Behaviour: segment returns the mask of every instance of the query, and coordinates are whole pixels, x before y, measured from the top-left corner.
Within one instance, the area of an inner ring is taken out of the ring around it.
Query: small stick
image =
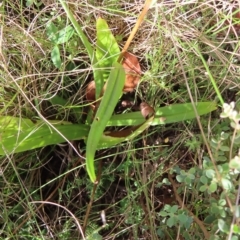
[[[139,16],[137,21],[128,38],[125,44],[119,57],[118,62],[121,62],[123,55],[128,49],[130,44],[134,37],[138,29],[143,21],[143,20],[149,9],[152,3],[152,0],[146,0],[145,5],[144,3],[144,7],[140,15]]]
[[[99,182],[101,178],[102,170],[102,160],[100,160],[98,169],[97,181],[94,184],[90,199],[89,204],[88,204],[85,216],[83,226],[83,233],[85,234],[86,229],[89,217],[90,212],[92,207],[93,201],[94,203],[94,198],[97,187]]]

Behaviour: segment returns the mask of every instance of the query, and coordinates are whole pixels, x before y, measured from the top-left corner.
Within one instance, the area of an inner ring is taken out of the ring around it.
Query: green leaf
[[[170,212],[171,208],[171,205],[167,204],[165,204],[164,209],[166,212]]]
[[[102,90],[104,83],[107,79],[109,75],[111,67],[114,62],[117,62],[120,52],[120,50],[117,42],[108,26],[106,21],[102,18],[98,18],[96,23],[97,37],[96,50],[95,54],[97,63],[97,69],[95,69],[94,78],[96,85],[96,99],[98,99]]]
[[[178,217],[178,219],[181,224],[182,227],[186,222],[187,222],[189,217],[182,213],[183,214],[179,214]]]
[[[193,218],[192,217],[188,217],[188,218],[184,225],[186,229],[189,229],[192,224],[193,220]]]
[[[21,152],[38,148],[43,147],[48,145],[57,144],[64,142],[68,139],[69,141],[73,140],[82,139],[86,138],[89,131],[88,127],[84,125],[80,125],[72,124],[69,122],[53,121],[49,121],[55,128],[56,130],[52,129],[51,127],[42,121],[37,121],[36,123],[28,119],[7,116],[5,117],[0,117],[0,132],[1,142],[0,155]],[[64,138],[56,131],[58,131],[66,138]]]
[[[29,7],[33,4],[35,0],[27,0],[26,2],[26,6]]]
[[[202,176],[201,175],[200,180],[203,184],[207,184],[208,183],[208,179],[204,176]]]
[[[61,97],[57,95],[51,96],[50,94],[46,94],[46,98],[49,98],[49,102],[53,105],[63,106],[61,107],[63,107],[67,105],[68,101],[62,97]]]
[[[190,179],[189,176],[187,176],[184,181],[186,184],[190,185],[192,181],[191,177]]]
[[[165,217],[169,215],[170,214],[164,211],[160,211],[159,215],[163,217]]]
[[[73,34],[74,34],[74,29],[70,26],[68,26],[59,31],[57,35],[56,44],[62,44],[69,41]]]
[[[240,171],[240,157],[238,156],[236,156],[230,161],[229,166],[231,168],[236,169]]]
[[[229,225],[227,224],[226,223],[223,219],[218,219],[218,226],[219,230],[225,233],[228,233],[229,231]]]
[[[191,103],[188,103],[184,104],[175,104],[165,107],[156,110],[156,113],[155,118],[152,125],[157,125],[161,124],[162,120],[165,118],[167,118],[163,121],[166,123],[171,123],[183,121],[190,119],[196,118],[194,110]],[[206,114],[212,111],[217,109],[216,104],[217,103],[209,102],[200,102],[196,103],[196,108],[199,116]]]
[[[225,156],[218,156],[218,158],[216,160],[219,162],[226,162],[227,161],[227,157]],[[220,154],[220,151],[219,152]]]
[[[191,174],[188,173],[187,177],[192,180],[196,179],[195,178],[195,175]]]
[[[219,237],[221,236],[219,236],[215,234],[216,235],[211,235],[209,238],[209,240],[221,240],[223,239]]]
[[[125,72],[123,68],[118,62],[113,64],[113,68],[110,74],[107,84],[106,90],[104,94],[90,129],[89,135],[87,140],[86,155],[86,161],[87,171],[91,180],[91,181],[95,182],[96,178],[94,164],[94,156],[100,140],[103,134],[103,132],[113,112],[120,97],[121,97],[125,79]]]
[[[210,211],[215,214],[219,214],[219,207],[215,202],[213,203],[212,204],[210,208]]]
[[[53,22],[51,22],[47,24],[46,29],[46,33],[48,37],[49,40],[55,44],[57,43],[57,35],[58,29]]]
[[[170,213],[174,214],[175,213],[176,213],[178,209],[178,205],[173,205],[171,208]]]
[[[181,175],[177,175],[176,177],[177,181],[181,183],[182,182],[184,181],[185,177]]]
[[[52,50],[51,55],[51,59],[53,63],[55,66],[55,67],[60,68],[61,66],[62,61],[61,60],[60,55],[60,51],[58,46],[56,44]]]
[[[204,223],[207,224],[211,224],[216,220],[216,216],[214,215],[209,215],[204,219]]]
[[[230,240],[239,240],[239,237],[235,235],[233,235]],[[239,236],[239,233],[238,234]],[[215,239],[214,238],[214,240],[215,240]]]
[[[240,235],[240,227],[238,225],[234,224],[233,229],[233,233]]]
[[[226,152],[230,151],[230,148],[227,146],[220,146],[220,150]]]
[[[222,178],[221,180],[223,187],[225,190],[229,190],[233,187],[231,181],[225,178]]]
[[[159,227],[157,230],[157,235],[161,238],[159,239],[163,239],[165,236],[164,231],[162,231]]]
[[[157,109],[155,114],[154,121],[150,124],[153,125],[159,125],[163,124],[179,122],[182,121],[195,118],[196,117],[191,103],[188,103],[184,104],[175,104]],[[142,124],[145,120],[142,115],[141,112],[130,112],[132,113],[128,113],[117,115],[113,115],[109,121],[107,125],[108,126],[130,126]],[[216,103],[210,102],[199,102],[196,106],[199,115],[203,115],[208,113],[214,110],[216,110]]]
[[[97,21],[96,25],[97,35],[96,56],[96,60],[98,61],[98,66],[101,68],[106,68],[106,76],[106,80],[108,76],[110,71],[109,67],[110,68],[114,62],[117,62],[120,52],[120,50],[117,42],[108,26],[106,21],[102,18],[98,18]]]
[[[204,192],[206,191],[207,187],[208,186],[204,185],[200,187],[199,190],[199,191]]]
[[[219,214],[222,218],[226,218],[227,214],[226,210],[221,207],[219,207],[218,210],[218,216]]]
[[[196,168],[192,167],[194,168],[191,168],[188,172],[188,173],[195,174],[196,170]],[[195,179],[195,178],[196,177],[192,178]]]
[[[225,206],[227,203],[225,199],[220,199],[218,202],[219,206]]]
[[[93,232],[91,235],[87,236],[86,240],[102,240],[103,239],[101,235],[97,232]]]
[[[215,171],[212,169],[207,169],[205,173],[206,175],[209,179],[213,179],[215,176]]]
[[[214,193],[217,189],[217,183],[214,181],[213,180],[209,186],[208,190],[210,193]]]
[[[167,221],[166,224],[167,222],[167,226],[171,228],[172,227],[176,224],[176,221],[174,217],[170,217]]]
[[[182,233],[183,239],[188,240],[192,240],[192,236],[187,232],[186,231]],[[188,228],[187,227],[187,229],[188,229]]]

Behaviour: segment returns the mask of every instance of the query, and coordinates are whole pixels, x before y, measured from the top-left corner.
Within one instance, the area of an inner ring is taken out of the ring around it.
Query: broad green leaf
[[[185,181],[183,180],[186,178],[181,175],[177,175],[176,177],[177,181],[181,183],[181,182]]]
[[[53,49],[52,48],[51,57],[52,61],[55,67],[60,68],[61,66],[62,61],[61,60],[60,55],[60,51],[58,45],[55,45]]]
[[[204,185],[200,187],[199,190],[199,191],[204,192],[207,190],[207,187],[208,186]]]
[[[113,64],[113,68],[111,71],[109,78],[107,82],[106,90],[104,94],[91,126],[88,138],[87,137],[86,156],[86,161],[87,171],[92,182],[96,182],[96,178],[94,166],[94,156],[100,140],[103,134],[103,132],[109,120],[112,115],[118,101],[122,94],[122,90],[124,85],[125,77],[125,72],[123,68],[118,62]]]
[[[104,81],[106,81],[108,77],[113,63],[117,62],[120,52],[120,50],[115,38],[112,33],[108,26],[107,22],[103,19],[102,18],[98,18],[96,24],[97,35],[96,50],[96,54],[97,68],[99,68],[95,70],[95,74],[94,78],[96,85],[96,100],[99,97],[104,84]],[[99,77],[100,75],[104,78]]]
[[[189,217],[186,215],[182,213],[183,214],[178,214],[178,219],[182,226],[188,221]]]
[[[184,104],[175,104],[168,106],[156,109],[156,113],[153,121],[150,125],[157,125],[178,122],[194,118],[196,117],[191,103],[188,103]],[[117,115],[113,115],[109,121],[108,120],[107,126],[130,126],[142,124],[145,120],[142,115],[141,112],[133,112],[124,114]],[[212,111],[216,110],[216,103],[212,102],[200,102],[196,104],[196,108],[200,116],[208,113]]]
[[[68,26],[64,28],[58,32],[56,42],[58,44],[62,44],[69,41],[72,36],[74,32],[74,29],[70,26]]]
[[[208,180],[206,176],[202,176],[201,175],[200,180],[203,184],[207,184],[208,182]]]
[[[163,217],[165,217],[169,215],[170,214],[165,211],[160,211],[159,215]]]
[[[228,233],[230,228],[228,224],[227,224],[225,220],[221,219],[218,219],[218,227],[221,232]]]
[[[208,224],[212,224],[217,218],[216,215],[212,214],[214,215],[209,215],[204,219],[204,223]]]
[[[207,169],[205,173],[208,178],[213,179],[215,176],[216,175],[215,170],[211,169]]]
[[[230,161],[229,166],[230,168],[237,169],[239,172],[240,170],[240,157],[238,156],[236,156]]]
[[[226,152],[230,151],[230,148],[227,146],[220,146],[220,150],[224,152]]]
[[[227,203],[225,199],[220,199],[218,202],[219,206],[225,206]]]
[[[236,224],[234,224],[233,227],[233,232],[236,234],[240,235],[240,226],[239,226]],[[238,238],[237,238],[235,239],[240,239]],[[231,238],[231,240],[232,240],[232,239]]]
[[[208,191],[210,193],[214,193],[217,189],[217,183],[214,181],[213,180],[209,186]]]
[[[120,53],[120,49],[116,40],[108,26],[106,21],[102,18],[98,18],[96,24],[97,36],[96,55],[96,59],[98,62],[99,67],[104,68],[109,68],[105,70],[108,74],[109,76],[110,69],[109,69],[115,61],[116,63],[117,61]],[[108,76],[106,76],[106,80],[107,78]]]
[[[43,122],[41,121],[34,122],[28,119],[25,119],[14,117],[5,116],[7,117],[0,117],[0,155],[21,152],[54,144],[58,144],[66,141],[59,133]],[[53,121],[49,121],[57,130],[69,140],[73,140],[82,139],[86,138],[89,131],[89,129],[87,126],[78,124],[72,124],[68,122]]]
[[[178,206],[177,205],[173,205],[171,208],[170,213],[174,214],[175,213],[177,212],[178,208]]]
[[[176,225],[176,218],[175,217],[171,217],[167,220],[166,224],[167,222],[167,226],[171,228],[172,227],[175,225]]]
[[[225,190],[229,190],[233,187],[232,183],[229,179],[223,178],[221,180],[222,185]]]

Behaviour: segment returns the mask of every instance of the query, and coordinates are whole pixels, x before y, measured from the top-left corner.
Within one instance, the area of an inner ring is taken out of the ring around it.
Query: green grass
[[[176,104],[208,102],[217,102],[219,108],[210,114],[206,114],[196,119],[151,126],[132,140],[107,148],[96,151],[95,158],[95,169],[99,182],[97,186],[91,182],[86,171],[86,141],[81,139],[54,145],[50,145],[19,153],[10,152],[5,149],[3,144],[4,128],[0,125],[0,152],[9,152],[0,158],[0,239],[179,239],[238,239],[240,232],[239,226],[238,185],[239,165],[231,160],[238,155],[239,145],[239,131],[229,127],[232,120],[220,118],[222,103],[234,101],[239,111],[239,42],[234,30],[238,30],[240,19],[231,17],[234,10],[229,10],[230,5],[224,6],[216,1],[202,1],[198,3],[173,3],[173,1],[157,2],[150,9],[144,21],[130,45],[129,51],[138,57],[143,73],[139,84],[134,92],[125,94],[120,99],[115,111],[121,114],[137,110],[141,102],[147,102],[155,109]],[[83,1],[70,3],[70,9],[91,45],[86,49],[78,33],[69,33],[69,37],[59,40],[50,35],[51,31],[61,32],[68,26],[72,26],[59,0],[48,3],[33,3],[27,8],[25,2],[4,0],[0,7],[0,120],[7,116],[17,117],[15,139],[21,136],[21,121],[29,120],[29,126],[39,122],[49,123],[45,127],[52,131],[51,124],[55,121],[67,121],[78,125],[85,124],[90,107],[85,97],[87,84],[94,78],[94,59],[89,58],[96,45],[96,20],[99,15],[106,20],[120,47],[123,47],[142,9],[144,2],[128,1]],[[134,108],[122,110],[121,100],[134,101]],[[125,128],[109,124],[106,131],[112,132]],[[30,135],[37,129],[29,129]],[[105,216],[106,222],[101,219],[101,214]]]

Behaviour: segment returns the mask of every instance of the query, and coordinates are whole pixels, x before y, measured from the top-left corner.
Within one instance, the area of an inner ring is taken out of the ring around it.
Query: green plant
[[[201,167],[195,166],[187,170],[181,169],[178,165],[171,170],[176,174],[176,181],[181,184],[174,190],[176,199],[183,208],[189,212],[181,213],[178,212],[178,205],[171,206],[167,205],[160,213],[167,225],[171,228],[177,224],[181,228],[183,227],[191,231],[191,224],[186,226],[187,219],[194,215],[194,220],[197,222],[202,220],[201,227],[206,239],[238,239],[240,234],[239,221],[240,216],[239,197],[240,190],[238,177],[240,172],[239,141],[240,128],[239,125],[240,116],[238,111],[234,110],[234,103],[228,104],[224,103],[221,118],[230,118],[230,124],[233,130],[231,135],[230,131],[218,133],[215,137],[211,139],[211,143],[212,158],[205,154],[202,162]],[[185,192],[185,205],[180,199],[179,195]],[[194,208],[196,212],[192,213],[189,209]]]
[[[166,222],[167,226],[170,228],[174,226],[178,225],[185,230],[189,229],[193,221],[192,217],[188,216],[188,213],[184,210],[179,209],[178,205],[175,205],[171,206],[166,204],[163,209],[163,210],[160,211],[159,215],[163,217],[163,222]]]
[[[97,19],[97,48],[93,50],[91,44],[72,15],[65,2],[61,2],[78,35],[87,49],[88,53],[93,65],[93,72],[96,88],[96,100],[101,96],[100,104],[97,105],[92,122],[84,124],[71,124],[70,122],[45,120],[39,113],[39,115],[42,120],[32,121],[28,119],[7,116],[1,117],[2,135],[1,137],[3,146],[0,152],[1,155],[28,150],[53,144],[79,139],[85,139],[87,147],[86,152],[86,160],[87,170],[91,180],[95,183],[96,179],[94,164],[94,156],[97,149],[110,147],[127,140],[131,140],[146,129],[151,125],[162,124],[181,121],[194,118],[195,114],[191,104],[184,104],[174,105],[157,109],[155,114],[146,121],[140,112],[129,113],[117,115],[113,115],[114,109],[121,95],[125,80],[125,73],[122,66],[118,62],[120,51],[118,45],[107,24],[102,18]],[[73,34],[72,26],[68,26],[59,31],[52,22],[47,25],[47,33],[50,40],[55,44],[51,54],[53,63],[60,69],[61,63],[60,53],[58,45],[63,43],[69,40]],[[121,138],[113,135],[104,133],[106,126],[135,126],[127,132],[123,134]],[[216,104],[208,102],[204,103],[200,102],[196,104],[198,115],[206,114],[216,109]],[[102,97],[101,93],[104,83],[107,82],[106,89]]]
[[[48,37],[48,38],[52,43],[53,44],[53,48],[51,52],[51,58],[53,63],[56,67],[60,69],[62,64],[62,60],[61,59],[59,45],[63,44],[69,41],[73,35],[74,34],[74,30],[71,26],[67,26],[60,30],[59,30],[53,22],[49,22],[46,27],[46,33]]]

